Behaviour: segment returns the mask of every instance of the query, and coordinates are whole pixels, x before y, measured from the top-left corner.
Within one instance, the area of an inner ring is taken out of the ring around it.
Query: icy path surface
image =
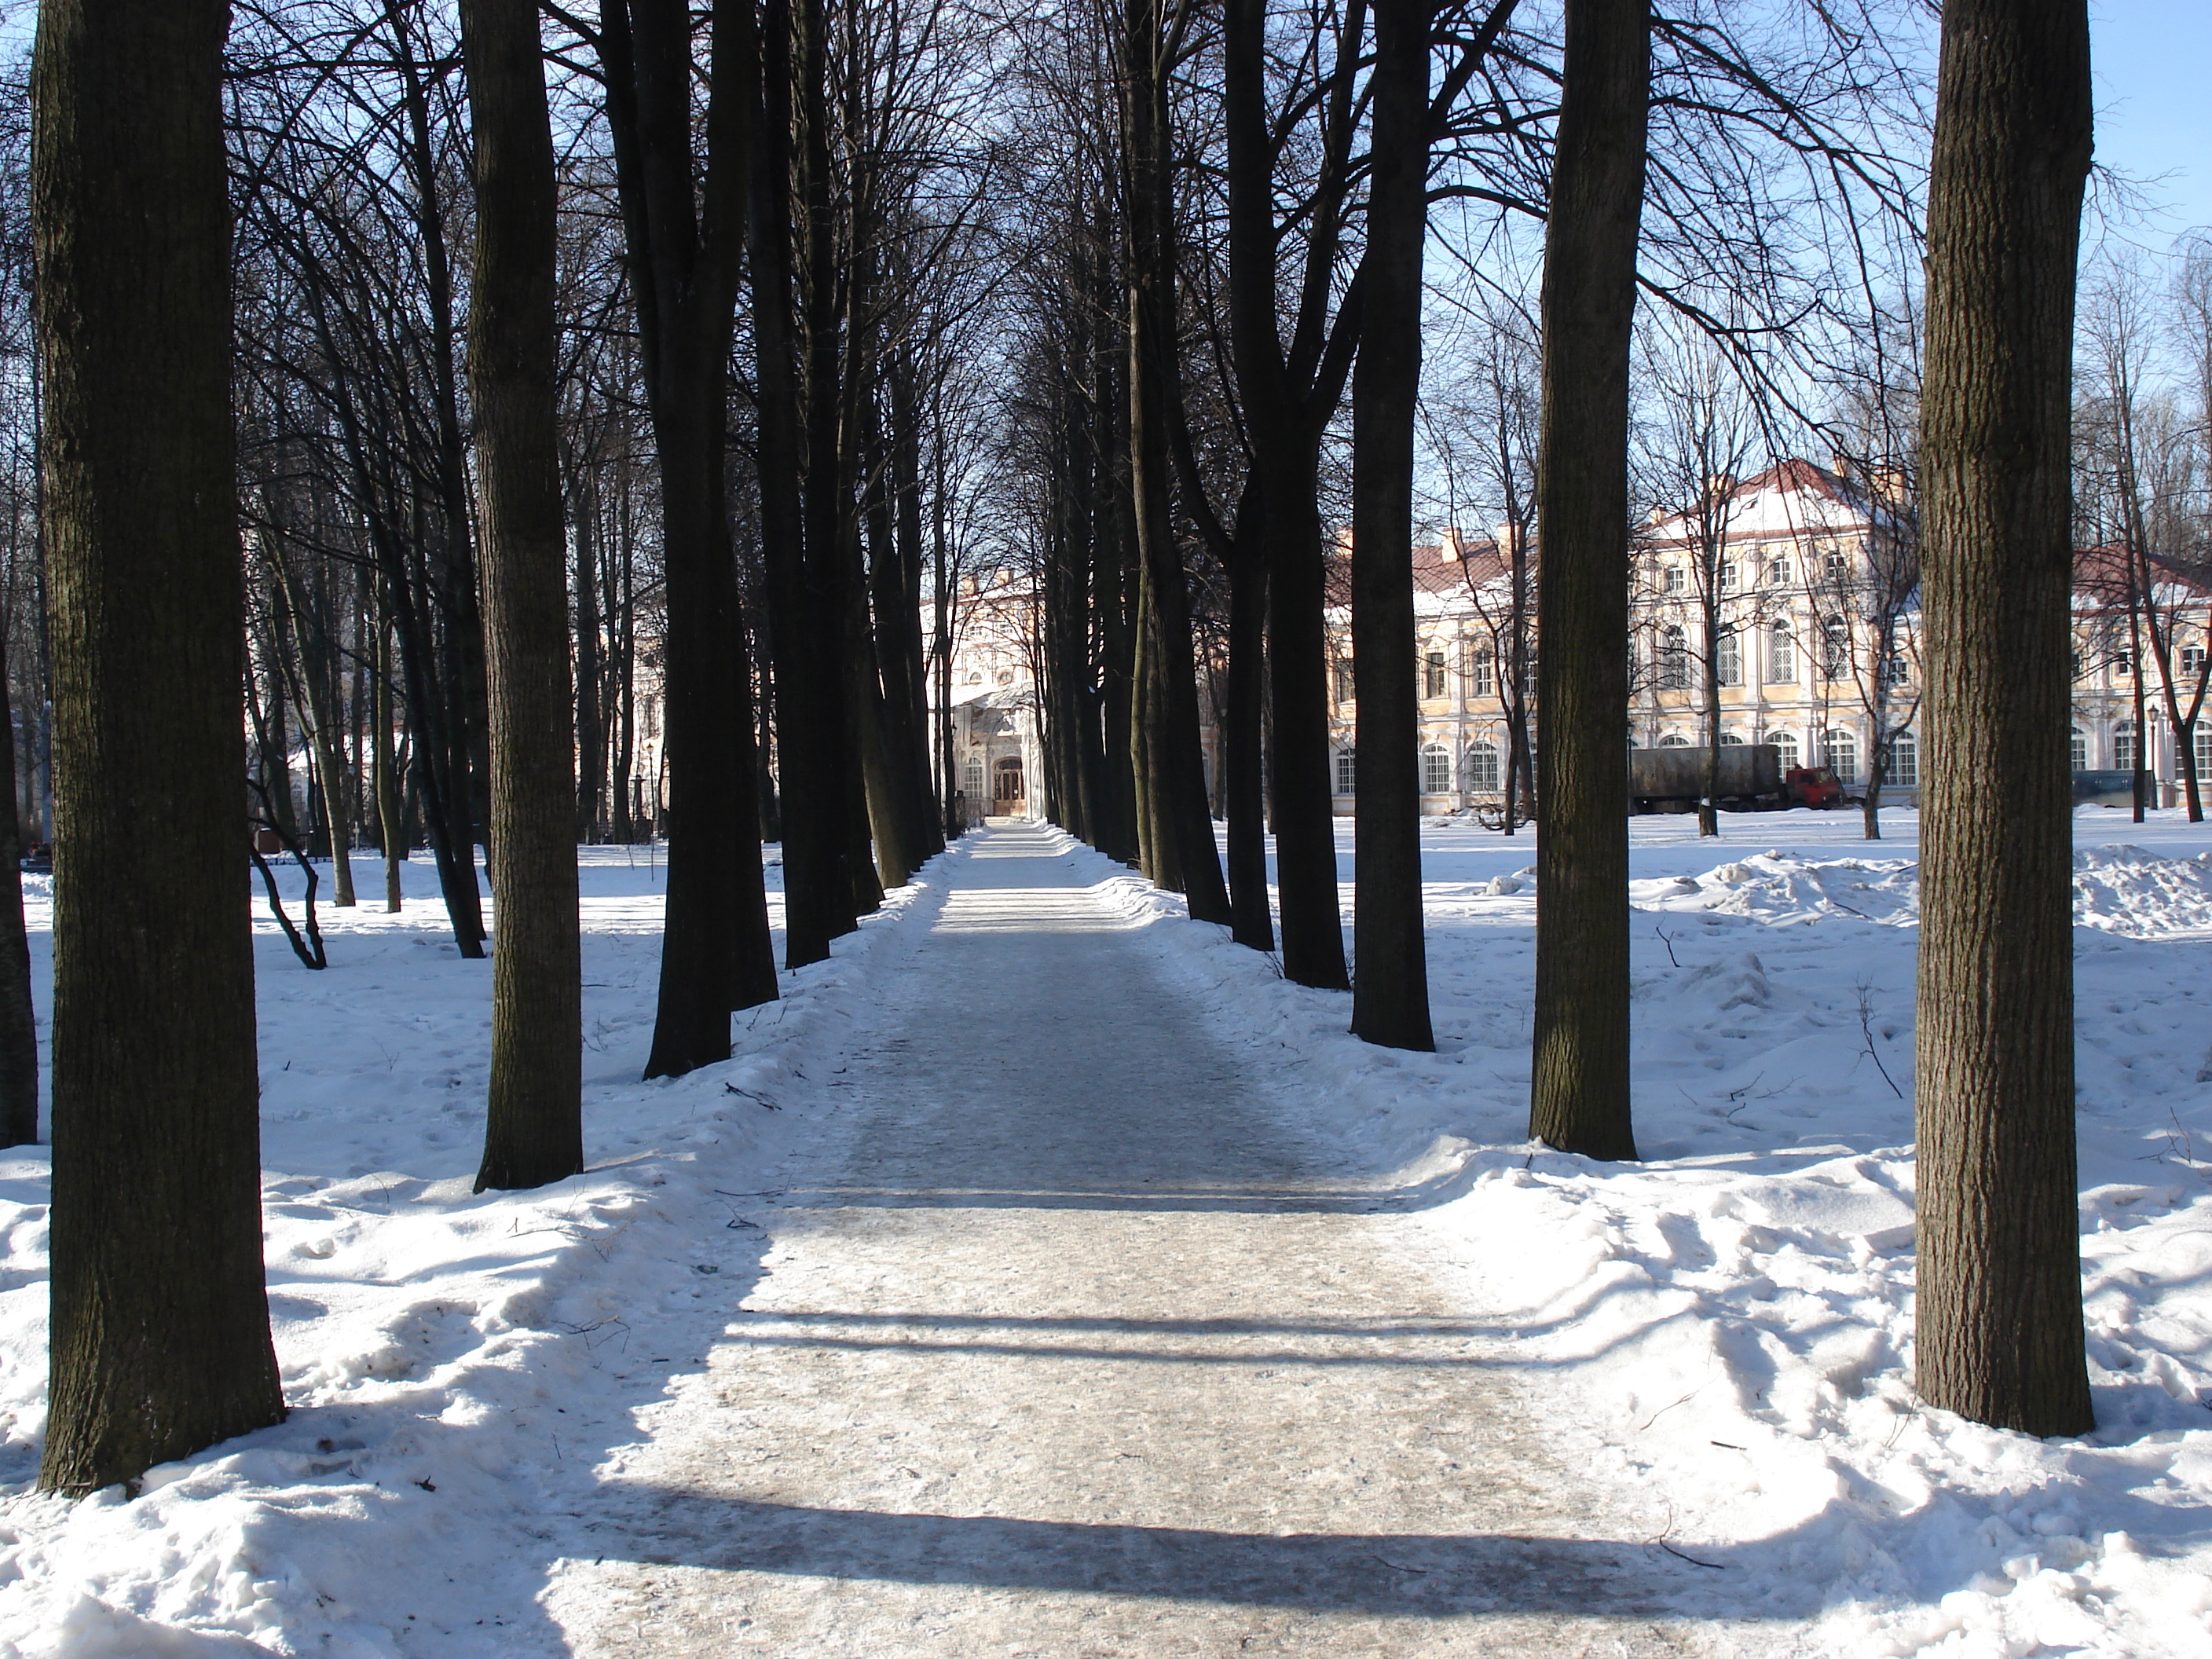
[[[1503,1358],[1504,1335],[1468,1314],[1422,1267],[1425,1236],[1382,1191],[1328,1179],[1243,1053],[1222,1047],[1041,830],[996,829],[960,860],[944,910],[848,1062],[842,1127],[794,1155],[780,1192],[736,1197],[773,1237],[762,1272],[702,1367],[640,1417],[650,1439],[616,1453],[581,1503],[544,1602],[575,1654],[860,1656],[1554,1653],[1702,1651],[1722,1630],[1686,1622],[1708,1575],[1652,1546],[1667,1517],[1632,1513],[1584,1475],[1596,1435],[1548,1419],[1540,1384]]]

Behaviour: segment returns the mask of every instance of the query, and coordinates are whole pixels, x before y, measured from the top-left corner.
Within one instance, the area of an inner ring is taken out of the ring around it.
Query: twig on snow
[[[1863,1039],[1863,1052],[1871,1059],[1896,1097],[1902,1100],[1904,1097],[1900,1089],[1888,1073],[1875,1046],[1875,1036],[1871,1028],[1871,981],[1863,980],[1856,982],[1857,1012]]]

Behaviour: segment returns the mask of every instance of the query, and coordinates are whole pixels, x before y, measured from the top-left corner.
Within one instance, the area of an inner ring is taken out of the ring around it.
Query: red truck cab
[[[1785,774],[1785,788],[1790,805],[1821,809],[1840,806],[1844,801],[1843,787],[1832,770],[1825,767],[1792,767]]]

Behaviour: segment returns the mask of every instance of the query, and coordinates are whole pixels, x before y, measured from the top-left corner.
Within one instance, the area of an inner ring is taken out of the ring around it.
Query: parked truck
[[[1692,811],[1705,794],[1713,750],[1705,747],[1675,746],[1632,749],[1628,753],[1629,806],[1633,813]],[[1716,805],[1727,811],[1781,810],[1790,804],[1777,748],[1771,744],[1724,744],[1719,748]]]

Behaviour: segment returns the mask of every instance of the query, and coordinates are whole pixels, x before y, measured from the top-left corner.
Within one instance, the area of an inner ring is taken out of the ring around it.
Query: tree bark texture
[[[1547,228],[1542,302],[1542,404],[1537,516],[1543,551],[1539,571],[1539,791],[1544,817],[1538,860],[1538,927],[1530,1135],[1559,1149],[1609,1159],[1635,1157],[1630,1109],[1630,1002],[1626,790],[1628,678],[1627,459],[1628,375],[1646,149],[1650,50],[1649,0],[1567,0],[1563,88]]]
[[[477,198],[475,280],[470,315],[469,371],[475,418],[488,663],[494,932],[491,1055],[486,1138],[475,1189],[534,1188],[582,1170],[580,917],[574,823],[575,796],[564,523],[556,424],[556,178],[535,0],[461,0],[460,20],[469,81]]]
[[[1184,893],[1192,919],[1227,924],[1230,902],[1208,810],[1199,724],[1187,579],[1170,517],[1167,354],[1176,349],[1172,305],[1174,271],[1159,0],[1127,0],[1125,62],[1128,190],[1130,454],[1145,654],[1154,678],[1143,703],[1150,719],[1142,749],[1151,774],[1143,785],[1159,842],[1152,849],[1156,866],[1174,872],[1160,884]]]
[[[1342,387],[1341,357],[1331,349],[1350,338],[1340,311],[1335,341],[1324,325],[1350,123],[1351,74],[1342,71],[1328,95],[1333,130],[1323,187],[1312,204],[1312,239],[1288,350],[1282,341],[1279,258],[1284,232],[1276,223],[1274,167],[1279,143],[1271,132],[1266,99],[1266,8],[1262,0],[1228,0],[1224,15],[1224,120],[1227,149],[1231,341],[1240,398],[1252,442],[1261,531],[1265,539],[1268,758],[1283,972],[1291,981],[1327,989],[1348,989],[1340,906],[1328,722],[1326,569],[1318,509],[1318,452],[1322,433]],[[1356,43],[1365,7],[1354,2],[1342,26]]]
[[[11,714],[7,698],[8,675],[4,638],[0,638],[0,790],[5,793],[0,802],[0,1146],[36,1142],[39,1130],[38,1069],[35,1017],[32,996],[30,961],[23,915],[15,750]]]
[[[1918,1188],[1916,1388],[1931,1405],[2035,1435],[2079,1434],[2094,1424],[2084,1361],[2075,1170],[2069,757],[2070,370],[2078,228],[2093,128],[2085,0],[1950,0],[1944,10],[1930,195],[1927,345],[1921,444],[1927,675],[1917,1058]],[[1990,776],[2008,780],[2001,803],[1984,786]]]
[[[56,713],[56,872],[51,1415],[40,1480],[45,1489],[82,1494],[284,1417],[269,1327],[261,1247],[255,1009],[240,771],[244,599],[230,410],[230,270],[220,72],[228,7],[220,0],[50,0],[40,10],[34,58],[33,211],[46,406],[42,462]]]
[[[655,1028],[646,1076],[677,1075],[728,1058],[730,1011],[776,999],[759,848],[750,659],[726,516],[723,467],[727,374],[737,291],[748,155],[744,116],[752,37],[721,11],[714,19],[702,155],[694,150],[692,15],[682,0],[611,0],[601,9],[610,114],[660,482],[666,608],[665,753],[672,789],[668,879]]]
[[[1356,835],[1352,1034],[1379,1045],[1425,1051],[1434,1048],[1426,977],[1422,902],[1415,613],[1411,562],[1414,434],[1421,362],[1422,258],[1425,236],[1430,39],[1433,21],[1432,0],[1376,0],[1370,179],[1362,333],[1353,382],[1352,622],[1356,696]]]
[[[750,277],[756,340],[763,557],[775,650],[775,712],[786,908],[786,967],[793,969],[829,957],[832,936],[851,929],[852,910],[842,828],[842,802],[834,750],[841,711],[842,681],[829,664],[823,611],[810,585],[802,481],[805,453],[792,219],[792,17],[787,0],[766,0],[752,53],[758,64],[751,108],[755,136],[750,180]],[[750,11],[738,8],[738,27],[749,27]]]

